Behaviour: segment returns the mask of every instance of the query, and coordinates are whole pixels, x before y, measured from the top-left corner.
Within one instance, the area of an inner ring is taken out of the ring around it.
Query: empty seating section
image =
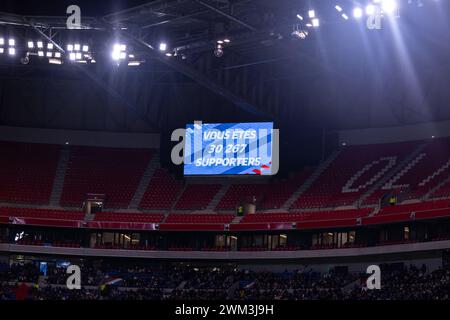
[[[242,201],[255,201],[257,202],[262,200],[264,195],[269,188],[268,184],[232,184],[228,189],[216,207],[216,210],[232,210],[236,208],[238,204]]]
[[[130,149],[110,148],[88,147],[72,147],[70,157],[64,182],[64,186],[61,197],[61,204],[67,206],[80,206],[87,193],[106,194],[106,207],[113,208],[120,208],[127,207],[135,192],[143,174],[152,156],[151,150],[147,149]]]
[[[276,222],[296,222],[302,220],[302,213],[259,213],[255,214],[249,214],[243,217],[240,222],[243,223],[256,223],[261,222],[265,223]]]
[[[385,174],[401,161],[417,147],[417,142],[400,143],[377,145],[366,145],[345,147],[337,157],[321,174],[315,181],[297,200],[291,207],[292,209],[305,208],[324,208],[351,205],[365,192]]]
[[[234,214],[184,214],[178,213],[180,214],[170,214],[167,218],[165,222],[168,223],[215,223],[222,224],[231,223],[234,218]]]
[[[130,223],[128,222],[149,223],[160,223],[164,218],[164,214],[152,213],[118,213],[102,212],[96,214],[94,220],[95,221],[119,222],[123,222]]]
[[[441,198],[450,197],[450,181],[444,183],[440,188],[431,194],[431,198]]]
[[[84,220],[85,213],[81,211],[71,211],[51,209],[25,208],[9,207],[2,207],[0,210],[0,216],[18,217],[25,218],[47,219],[62,220]]]
[[[171,209],[176,199],[182,188],[182,182],[175,179],[173,175],[164,169],[157,169],[152,177],[140,204],[140,208],[145,209]]]
[[[0,189],[0,201],[23,203],[48,204],[51,193],[59,155],[60,148],[56,145],[34,144],[0,141],[1,154],[0,159],[0,179],[2,187]]]
[[[450,174],[450,139],[445,138],[430,141],[422,151],[400,170],[369,199],[365,203],[376,203],[380,197],[391,189],[396,188],[401,188],[405,190],[405,194],[402,198],[411,199],[416,199],[423,196]]]
[[[422,202],[416,203],[406,204],[400,205],[388,206],[381,208],[377,214],[380,215],[392,214],[401,213],[407,213],[432,210],[450,208],[450,199],[445,200],[439,200]]]
[[[312,171],[311,169],[306,169],[298,173],[297,173],[288,179],[284,179],[271,184],[262,201],[258,208],[265,209],[277,209],[281,208],[286,201],[291,197],[293,193],[299,189],[311,175]]]
[[[241,223],[256,223],[261,222],[265,223],[276,222],[289,222],[312,221],[330,220],[343,219],[349,219],[363,217],[367,216],[372,210],[371,208],[364,208],[362,209],[334,210],[324,211],[301,212],[295,213],[268,213],[250,214],[245,216],[241,221]]]
[[[191,184],[186,186],[186,187],[179,199],[177,203],[175,208],[181,210],[187,210],[206,209],[206,208],[210,202],[221,188],[220,184]]]

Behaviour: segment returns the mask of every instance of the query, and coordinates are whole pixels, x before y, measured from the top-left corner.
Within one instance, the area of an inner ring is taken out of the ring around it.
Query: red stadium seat
[[[80,206],[88,193],[106,194],[106,206],[110,208],[127,208],[136,190],[144,172],[152,156],[152,151],[148,149],[132,149],[110,148],[88,147],[73,147],[67,169],[63,191],[61,197],[61,204],[67,206]]]
[[[55,176],[58,160],[60,147],[56,145],[34,144],[0,141],[1,154],[0,159],[0,180],[3,187],[0,190],[0,201],[8,202],[40,204],[48,204],[50,197]]]

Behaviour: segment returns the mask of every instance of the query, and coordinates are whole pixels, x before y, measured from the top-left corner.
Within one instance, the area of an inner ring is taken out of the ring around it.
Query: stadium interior
[[[450,294],[450,49],[448,41],[450,1],[439,0],[323,1],[225,0],[81,1],[81,27],[68,28],[66,10],[71,1],[45,2],[39,7],[8,0],[0,3],[0,300],[410,300],[449,300]],[[207,123],[248,123],[271,122],[280,133],[278,174],[265,176],[263,165],[252,175],[183,175],[183,166],[174,164],[170,154],[177,142],[171,139],[172,132],[196,121]],[[381,290],[368,290],[366,268],[371,265],[379,265],[383,276]],[[66,289],[67,269],[71,265],[81,266],[81,290]],[[369,28],[370,10],[382,10],[382,28]]]

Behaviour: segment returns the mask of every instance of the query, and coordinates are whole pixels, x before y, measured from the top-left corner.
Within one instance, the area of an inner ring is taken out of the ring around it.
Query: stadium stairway
[[[341,151],[340,149],[333,152],[325,161],[321,163],[305,182],[305,183],[298,188],[284,204],[280,209],[285,212],[289,211],[289,209],[296,201],[314,182],[331,163],[337,158]]]
[[[150,181],[155,171],[159,166],[159,155],[160,154],[156,153],[149,162],[147,166],[136,190],[129,204],[128,209],[137,210],[139,206],[146,191]]]
[[[56,207],[60,205],[61,194],[64,185],[64,181],[69,160],[70,156],[70,148],[64,144],[61,148],[55,176],[54,180],[49,204],[52,206]]]
[[[419,156],[419,154],[423,151],[427,144],[426,143],[422,143],[405,158],[401,162],[394,166],[391,170],[386,173],[384,177],[377,182],[363,194],[361,196],[353,205],[359,207],[364,207],[364,201],[385,184],[397,174],[406,167]]]
[[[95,218],[95,214],[90,214],[86,213],[84,217],[84,221],[87,222],[93,221]]]
[[[205,211],[209,212],[213,212],[220,201],[226,193],[230,186],[230,184],[223,184],[219,191],[217,193],[207,206]]]
[[[448,177],[444,179],[438,184],[427,192],[424,197],[424,201],[428,200],[432,198],[434,193],[439,190],[442,186],[446,185],[450,180],[450,176],[448,176]]]
[[[235,216],[231,223],[233,224],[237,224],[240,223],[244,216]]]
[[[171,205],[169,212],[172,212],[176,210],[176,206],[178,202],[182,196],[185,191],[188,184],[185,182],[182,186]]]

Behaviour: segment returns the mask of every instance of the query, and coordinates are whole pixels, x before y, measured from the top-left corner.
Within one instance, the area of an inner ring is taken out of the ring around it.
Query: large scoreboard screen
[[[272,175],[273,127],[273,122],[243,123],[229,123],[205,124],[201,123],[188,124],[186,128],[184,152],[184,175]]]

